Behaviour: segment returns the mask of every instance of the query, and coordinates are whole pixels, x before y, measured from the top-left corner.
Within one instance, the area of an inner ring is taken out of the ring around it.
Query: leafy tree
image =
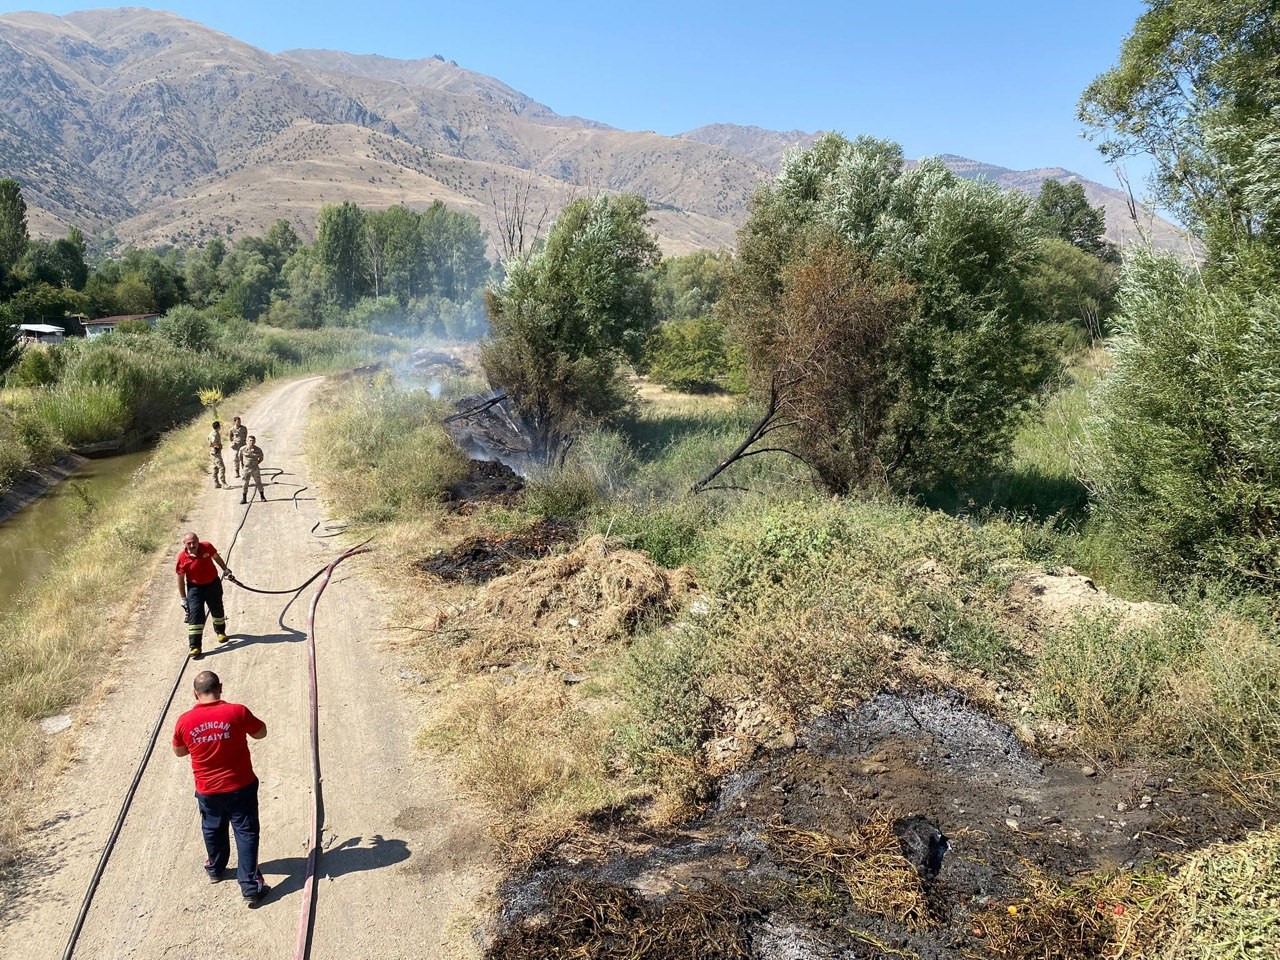
[[[152,288],[141,274],[136,272],[127,274],[111,287],[109,294],[110,311],[112,315],[140,314],[157,312],[158,304]]]
[[[186,284],[192,303],[201,307],[211,306],[220,299],[223,291],[222,279],[219,275],[219,269],[226,255],[226,246],[221,237],[214,237],[208,243],[198,257],[189,257],[186,270]]]
[[[375,298],[388,294],[395,296],[402,305],[407,304],[409,300],[426,292],[427,281],[420,216],[401,204],[383,211],[366,213],[364,235],[367,258],[373,282],[373,293]]]
[[[280,219],[269,229],[266,238],[267,243],[277,252],[281,266],[301,246],[301,242],[295,230],[289,221]]]
[[[700,316],[691,319],[671,320],[659,325],[653,332],[646,345],[647,373],[652,380],[678,390],[693,392],[704,392],[716,390],[728,372],[729,360],[724,324],[712,317]]]
[[[316,260],[320,264],[330,297],[341,308],[349,308],[365,291],[367,267],[364,242],[364,215],[354,203],[347,201],[339,205],[325,205],[317,217],[317,239],[314,247]]]
[[[1104,237],[1106,226],[1104,209],[1090,206],[1081,183],[1075,180],[1065,184],[1053,179],[1044,179],[1036,201],[1036,208],[1048,236],[1060,239],[1095,257],[1117,260],[1117,251]]]
[[[15,179],[0,179],[0,281],[2,281],[17,263],[25,250],[28,240],[28,233],[25,202],[22,196],[20,185]]]
[[[1026,281],[1028,299],[1042,321],[1082,328],[1095,341],[1106,333],[1107,322],[1113,311],[1118,279],[1118,266],[1090,255],[1067,241],[1056,238],[1048,238],[1040,244],[1038,256],[1029,268]]]
[[[720,297],[731,268],[732,258],[726,251],[697,251],[686,256],[665,258],[659,266],[656,279],[656,308],[659,319],[664,321],[675,319],[689,320],[710,315]]]
[[[1103,153],[1114,160],[1145,153],[1154,159],[1153,189],[1157,200],[1172,209],[1208,246],[1211,264],[1230,262],[1239,247],[1259,245],[1261,266],[1274,272],[1280,265],[1280,7],[1255,0],[1146,0],[1148,8],[1123,44],[1119,63],[1088,86],[1080,102],[1080,117],[1100,140]]]
[[[880,365],[881,376],[892,379],[894,402],[891,412],[880,420],[884,433],[875,444],[877,464],[854,463],[858,481],[877,475],[906,490],[939,479],[962,480],[978,474],[1007,451],[1013,427],[1043,369],[1030,328],[1026,278],[1037,249],[1029,200],[984,182],[960,179],[934,159],[906,172],[900,146],[864,137],[852,142],[834,133],[820,139],[809,151],[788,158],[779,177],[754,195],[750,218],[740,233],[735,267],[718,308],[744,346],[755,391],[763,397],[786,364],[776,327],[806,260],[836,241],[849,255],[842,259],[823,252],[824,264],[862,264],[861,285],[841,294],[854,304],[874,304],[882,294],[898,309],[897,282],[914,288],[914,311],[887,347],[893,360]],[[819,379],[840,369],[817,367],[803,388],[824,396],[835,387]],[[841,291],[825,273],[825,289]]]
[[[1274,577],[1280,570],[1280,300],[1271,290],[1247,294],[1231,288],[1207,286],[1197,270],[1172,258],[1135,253],[1127,264],[1121,290],[1113,368],[1095,399],[1085,473],[1103,514],[1116,522],[1149,568],[1170,577],[1195,569],[1214,575],[1248,573]]]
[[[493,389],[505,392],[531,439],[530,456],[545,463],[558,459],[575,428],[616,414],[626,405],[628,393],[617,371],[620,359],[637,356],[653,322],[652,269],[658,261],[657,241],[647,226],[648,207],[638,195],[602,196],[575,201],[563,210],[549,232],[544,248],[526,259],[509,262],[505,282],[485,296],[493,336],[482,346],[481,361]]]
[[[205,350],[212,342],[212,328],[206,316],[198,310],[188,305],[183,305],[172,309],[161,317],[157,325],[157,330],[162,337],[177,347],[194,350]]]
[[[22,321],[10,304],[0,302],[0,376],[2,376],[19,361],[23,351],[19,346],[16,325]]]
[[[434,295],[456,302],[467,300],[485,284],[491,266],[485,256],[485,235],[477,217],[449,210],[441,201],[435,201],[421,216],[423,250],[431,291]]]

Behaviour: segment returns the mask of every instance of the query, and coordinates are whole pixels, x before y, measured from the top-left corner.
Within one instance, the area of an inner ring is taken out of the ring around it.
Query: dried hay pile
[[[648,902],[624,887],[598,882],[564,880],[549,892],[552,915],[522,920],[511,930],[498,937],[486,953],[487,960],[544,960],[587,957],[593,960],[748,960],[752,955],[747,927],[758,913],[741,895],[721,885],[689,890],[660,902]]]
[[[892,818],[883,812],[878,812],[867,821],[857,824],[847,839],[779,824],[772,825],[766,838],[782,864],[798,874],[812,880],[842,887],[854,905],[865,912],[886,917],[913,929],[928,925],[929,919],[925,885],[915,866],[904,857]]]
[[[608,642],[628,635],[645,620],[672,617],[694,585],[691,573],[685,570],[666,571],[641,552],[610,548],[603,536],[592,536],[568,554],[547,558],[516,572],[492,581],[480,597],[478,611],[492,618],[541,632],[574,632],[593,641]]]

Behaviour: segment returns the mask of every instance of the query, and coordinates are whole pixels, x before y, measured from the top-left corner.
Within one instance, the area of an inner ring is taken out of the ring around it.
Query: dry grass
[[[1273,827],[1252,833],[1240,842],[1210,846],[1185,859],[1172,877],[1160,877],[1146,882],[1130,881],[1114,887],[1135,906],[1116,920],[1116,936],[1107,956],[1116,960],[1256,960],[1280,956],[1280,829]]]
[[[555,674],[537,673],[506,684],[488,675],[459,681],[437,701],[422,738],[426,745],[450,752],[461,782],[486,801],[497,814],[500,834],[511,843],[536,844],[536,836],[555,835],[582,815],[624,802],[628,795],[626,782],[609,765],[612,718],[606,709],[592,709],[577,690],[564,684]]]
[[[837,838],[824,833],[807,831],[776,823],[769,828],[768,840],[781,862],[793,871],[812,880],[842,889],[856,907],[865,912],[885,917],[915,930],[930,924],[924,884],[917,870],[902,854],[900,841],[893,828],[893,819],[879,810],[870,819],[855,825],[848,838]]]
[[[687,890],[661,903],[649,903],[625,888],[605,883],[572,880],[558,883],[547,892],[551,905],[550,915],[520,922],[515,928],[500,936],[485,955],[490,960],[566,960],[573,957],[594,960],[747,960],[754,956],[746,926],[758,916],[759,909],[738,893],[722,885]]]
[[[506,631],[511,629],[547,632],[577,631],[590,642],[606,643],[625,638],[647,619],[669,617],[676,612],[694,583],[688,571],[665,571],[640,552],[611,549],[603,536],[593,536],[563,556],[552,557],[494,581],[481,594],[480,608],[484,616],[504,621]]]
[[[1114,941],[1117,901],[1095,881],[1072,887],[1064,884],[1030,864],[1024,864],[1024,897],[1009,903],[994,903],[974,918],[973,935],[982,948],[967,953],[974,958],[1000,957],[1004,960],[1094,960],[1108,955],[1107,951]]]
[[[108,675],[104,668],[119,645],[145,585],[150,582],[159,555],[172,549],[172,534],[200,492],[208,460],[203,440],[208,425],[204,419],[168,434],[146,466],[136,473],[132,487],[112,503],[105,505],[95,523],[0,625],[0,864],[12,860],[19,837],[41,805],[36,801],[57,761],[57,748],[39,731],[38,719],[63,711],[94,692],[94,677],[101,681]],[[237,398],[245,406],[265,387]]]

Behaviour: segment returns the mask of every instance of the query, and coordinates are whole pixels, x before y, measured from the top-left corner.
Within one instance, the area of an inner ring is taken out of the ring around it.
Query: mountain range
[[[776,172],[786,149],[811,143],[818,135],[717,123],[675,136],[621,130],[587,119],[562,115],[499,81],[437,56],[412,61],[320,50],[292,50],[274,55],[175,14],[127,7],[68,14],[13,13],[0,16],[0,174],[21,182],[34,236],[60,235],[70,225],[137,244],[199,244],[212,237],[261,233],[282,217],[310,238],[319,206],[348,199],[368,209],[403,203],[420,208],[436,200],[478,216],[493,233],[499,208],[519,195],[534,209],[557,209],[571,198],[596,190],[637,192],[648,200],[664,251],[671,254],[732,245],[758,183]],[[956,173],[1034,193],[1045,178],[1081,181],[1091,202],[1106,208],[1109,237],[1123,243],[1135,236],[1127,195],[1057,167],[1021,172],[948,155],[944,160]],[[1175,226],[1139,210],[1154,246],[1185,251],[1187,243]]]

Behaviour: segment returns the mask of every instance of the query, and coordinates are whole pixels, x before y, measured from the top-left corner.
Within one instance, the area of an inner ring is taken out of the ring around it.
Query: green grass
[[[355,379],[329,392],[316,414],[308,436],[308,450],[314,462],[332,478],[327,490],[336,508],[344,516],[361,523],[374,524],[419,515],[441,501],[448,487],[465,477],[468,463],[438,423],[447,412],[445,405],[422,390],[406,389],[387,375],[375,381]]]
[[[25,470],[50,461],[70,447],[127,437],[149,438],[200,412],[199,389],[217,389],[226,394],[271,376],[336,368],[368,361],[372,356],[404,352],[404,345],[393,339],[351,329],[279,330],[233,321],[217,325],[218,337],[210,349],[197,350],[175,346],[157,334],[109,335],[93,342],[74,340],[56,348],[39,348],[40,365],[23,359],[12,378],[25,384],[0,394],[0,437],[6,449],[0,456],[0,494]],[[40,377],[31,372],[38,365]]]

